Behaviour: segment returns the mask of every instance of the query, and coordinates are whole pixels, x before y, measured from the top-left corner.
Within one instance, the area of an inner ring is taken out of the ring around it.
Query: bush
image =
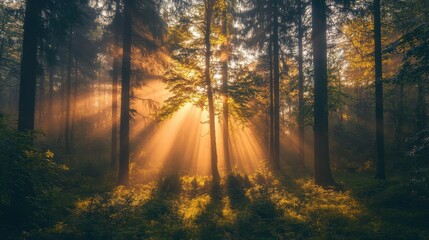
[[[53,220],[50,215],[53,212],[50,206],[54,205],[52,201],[59,192],[60,189],[56,183],[59,177],[59,173],[66,168],[57,164],[53,161],[53,153],[48,150],[44,151],[34,146],[33,141],[40,133],[32,132],[27,134],[19,132],[11,128],[4,118],[0,116],[0,220],[0,230],[3,236],[11,236],[18,233],[46,226]]]

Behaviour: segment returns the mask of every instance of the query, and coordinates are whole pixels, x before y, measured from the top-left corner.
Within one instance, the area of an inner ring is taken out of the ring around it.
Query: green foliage
[[[384,181],[378,181],[364,174],[338,176],[346,190],[342,192],[327,190],[313,185],[311,180],[303,178],[291,179],[278,178],[266,169],[262,169],[250,176],[233,173],[225,177],[221,182],[220,191],[215,194],[210,189],[211,182],[208,178],[171,175],[159,181],[135,186],[130,188],[118,187],[109,192],[89,195],[90,191],[75,200],[71,214],[65,214],[61,220],[31,236],[38,239],[202,239],[426,239],[429,235],[424,223],[427,219],[428,207],[427,199],[417,195],[416,181],[424,177],[406,180],[400,178]],[[421,189],[421,193],[429,191]]]
[[[13,130],[3,117],[0,117],[0,217],[1,227],[0,231],[8,234],[19,233],[24,230],[28,231],[36,228],[43,227],[51,223],[51,214],[55,209],[56,205],[52,202],[61,190],[57,184],[61,172],[68,169],[66,167],[58,164],[53,159],[53,153],[48,150],[42,150],[34,146],[33,141],[39,133],[35,133],[26,134]]]
[[[426,0],[417,0],[415,1],[394,1],[390,4],[393,8],[397,8],[398,12],[393,15],[393,20],[397,29],[403,33],[399,38],[388,45],[385,52],[390,53],[399,53],[403,54],[402,62],[402,66],[397,76],[399,78],[403,78],[409,76],[414,76],[409,80],[414,81],[420,78],[427,78],[427,69],[429,65],[429,26],[428,19],[429,7]]]
[[[410,197],[423,205],[429,204],[429,168],[419,168],[413,172],[412,177],[407,183],[407,184],[410,189]]]
[[[419,132],[414,136],[410,138],[407,139],[407,143],[409,144],[410,151],[409,149],[408,155],[413,158],[421,159],[423,161],[428,161],[429,157],[429,129],[425,129],[425,130]]]

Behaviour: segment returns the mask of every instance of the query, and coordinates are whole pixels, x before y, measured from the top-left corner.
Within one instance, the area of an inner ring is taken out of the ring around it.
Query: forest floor
[[[386,181],[374,180],[372,173],[335,173],[336,180],[344,187],[342,191],[327,190],[314,186],[309,175],[299,171],[276,176],[264,168],[253,175],[247,176],[236,173],[223,178],[220,185],[213,187],[210,178],[204,177],[172,175],[146,184],[139,184],[129,188],[115,187],[113,183],[106,184],[92,178],[83,176],[65,177],[64,188],[56,201],[61,203],[53,226],[27,233],[29,239],[250,239],[429,239],[429,211],[428,200],[413,195],[414,191],[411,184],[400,177],[390,178]]]

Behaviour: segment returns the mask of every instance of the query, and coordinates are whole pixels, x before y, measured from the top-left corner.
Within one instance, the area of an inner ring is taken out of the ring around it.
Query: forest
[[[429,0],[420,0],[0,0],[0,239],[229,239],[233,240],[272,239],[382,239],[429,239],[429,119],[427,110],[429,83]]]

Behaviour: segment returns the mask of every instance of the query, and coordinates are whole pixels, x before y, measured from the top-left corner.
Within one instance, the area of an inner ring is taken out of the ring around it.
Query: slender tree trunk
[[[302,165],[305,166],[304,145],[304,129],[305,125],[304,124],[304,84],[303,61],[303,35],[302,12],[302,1],[298,0],[298,29],[298,70],[299,74],[298,79],[298,118],[298,124],[299,146],[299,160]]]
[[[78,64],[76,58],[74,60],[74,87],[73,98],[72,117],[72,121],[71,130],[70,141],[72,146],[74,143],[74,139],[76,122],[76,118],[77,102],[78,90],[79,86],[78,71]]]
[[[123,47],[122,70],[122,78],[121,101],[120,126],[119,161],[118,184],[125,186],[129,186],[129,136],[130,104],[130,88],[131,66],[131,59],[132,27],[131,8],[132,0],[124,0],[124,16],[123,39]]]
[[[116,169],[117,162],[118,148],[118,105],[117,98],[118,88],[119,66],[120,62],[119,58],[120,42],[120,28],[118,23],[114,31],[114,58],[113,62],[112,85],[112,131],[111,154],[111,168]],[[120,0],[116,0],[116,8],[115,19],[118,19],[120,14]]]
[[[404,104],[404,85],[401,81],[401,83],[399,83],[399,92],[397,108],[396,112],[397,112],[395,127],[395,146],[396,150],[400,151],[402,147],[403,131],[404,111],[403,112]]]
[[[279,38],[278,33],[279,29],[278,16],[278,4],[277,0],[273,0],[273,31],[272,35],[273,43],[273,82],[274,104],[274,109],[273,107],[274,115],[274,153],[273,166],[276,170],[280,170],[280,113],[279,82],[280,78],[279,67]]]
[[[421,131],[425,129],[427,126],[426,106],[425,98],[426,98],[425,94],[424,83],[424,79],[419,79],[417,89],[418,87],[417,106],[417,122],[416,127],[417,125],[417,131]]]
[[[328,114],[328,92],[327,69],[327,59],[326,20],[326,4],[325,0],[312,0],[312,28],[313,33],[312,39],[313,53],[314,75],[314,180],[316,185],[328,187],[336,185],[331,172],[329,156]]]
[[[275,147],[274,126],[274,117],[275,119],[274,112],[274,87],[273,66],[273,59],[272,54],[273,56],[272,38],[270,38],[270,40],[268,48],[269,66],[270,70],[269,75],[269,105],[270,125],[269,134],[270,138],[269,143],[269,154],[271,161],[271,162],[274,166],[275,153],[274,155],[275,150],[274,145]]]
[[[384,127],[383,104],[383,96],[382,73],[382,64],[381,41],[381,27],[380,4],[380,0],[374,0],[374,25],[375,61],[375,86],[376,90],[375,94],[376,108],[376,136],[377,154],[376,177],[378,179],[385,179],[385,171],[384,148]]]
[[[18,129],[20,131],[24,132],[34,130],[35,106],[36,84],[37,51],[37,41],[39,33],[39,19],[41,11],[41,3],[37,0],[27,0],[26,2],[24,24],[24,32],[22,49],[21,69],[19,97]]]
[[[211,168],[212,172],[213,182],[219,182],[220,178],[219,171],[218,173],[217,158],[216,134],[215,127],[215,113],[214,108],[213,93],[211,84],[210,71],[211,47],[210,41],[211,31],[212,14],[213,12],[214,0],[205,0],[205,78],[207,90],[208,103],[209,113],[210,137],[211,155]]]
[[[2,65],[4,50],[5,40],[6,39],[2,38],[0,40],[0,66]],[[0,31],[3,32],[4,32],[5,24],[5,20],[3,20],[2,25],[2,27]],[[0,73],[0,81],[3,81],[3,75],[1,70]]]
[[[64,132],[65,126],[64,128],[65,122],[65,118],[64,120],[65,113],[64,115],[65,105],[64,107],[65,99],[65,80],[64,82],[65,76],[65,71],[64,66],[65,65],[61,66],[61,81],[60,100],[60,120],[58,125],[59,129],[58,134],[58,144],[59,142],[62,147],[62,141],[64,138],[63,134]]]
[[[49,130],[50,134],[52,134],[54,127],[53,128],[54,118],[53,102],[54,92],[54,67],[48,64],[47,66],[48,74],[49,86],[48,113],[48,118]]]
[[[39,83],[39,90],[38,107],[37,111],[38,117],[38,121],[39,127],[43,129],[44,127],[44,119],[45,109],[44,107],[45,103],[44,99],[45,95],[45,79],[44,52],[44,45],[43,41],[40,41],[39,56],[39,61],[38,68],[40,76]]]
[[[45,74],[44,69],[41,73],[40,78],[40,82],[39,97],[39,101],[38,118],[39,126],[42,128],[44,128],[44,122],[43,124],[44,118],[44,114],[45,110],[44,106],[45,86]],[[40,65],[42,66],[41,63]]]
[[[72,44],[73,32],[72,34],[73,29],[71,25],[70,27],[69,32],[69,36],[68,57],[67,70],[66,91],[66,101],[65,128],[64,132],[65,142],[65,149],[66,153],[70,153],[71,152],[70,133],[70,119],[71,97],[71,86],[72,64]]]
[[[1,66],[3,58],[5,42],[6,42],[6,38],[1,38],[0,41],[0,66]],[[0,30],[1,32],[5,32],[6,19],[3,16],[2,21],[1,30]],[[0,71],[0,81],[2,78],[2,74]]]
[[[339,109],[338,118],[338,122],[340,127],[342,127],[343,123],[343,111],[344,113],[343,108],[343,107],[344,106],[340,105],[338,111]],[[339,69],[338,71],[338,84],[337,82],[338,90],[341,94],[343,90],[341,79],[341,73]]]
[[[226,3],[222,13],[222,33],[225,37],[225,41],[222,46],[221,66],[222,72],[222,96],[223,118],[223,147],[226,167],[227,173],[230,173],[232,169],[230,156],[229,143],[229,120],[228,97],[228,72],[229,50],[229,38],[228,25],[227,12],[227,8]]]

